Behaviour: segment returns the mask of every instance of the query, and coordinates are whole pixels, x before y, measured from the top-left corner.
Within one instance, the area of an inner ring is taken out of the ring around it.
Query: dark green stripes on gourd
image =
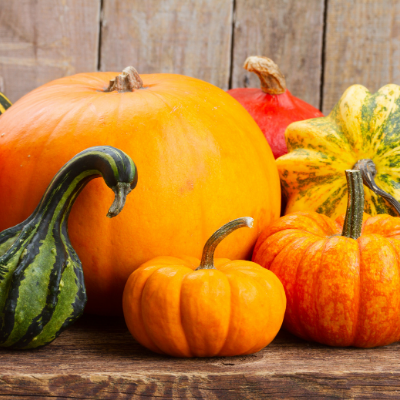
[[[0,91],[0,114],[4,113],[12,104],[8,98],[3,94]]]
[[[81,263],[70,242],[67,229],[68,217],[73,204],[79,193],[90,180],[102,176],[106,183],[115,193],[115,199],[109,210],[108,217],[114,217],[123,209],[126,197],[137,184],[137,173],[135,165],[128,155],[117,149],[107,146],[90,148],[78,154],[61,168],[48,187],[38,206],[30,217],[20,224],[0,233],[0,346],[18,348],[32,348],[42,346],[49,343],[53,340],[82,314],[87,300]]]

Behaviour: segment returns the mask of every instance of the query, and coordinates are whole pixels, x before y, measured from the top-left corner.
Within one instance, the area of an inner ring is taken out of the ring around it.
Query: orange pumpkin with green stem
[[[138,75],[134,68],[128,68],[120,75],[114,72],[85,73],[56,80],[40,87],[20,99],[0,117],[0,231],[21,222],[30,215],[53,176],[64,163],[83,149],[98,145],[109,145],[120,148],[134,159],[140,173],[136,196],[126,204],[123,217],[118,221],[101,219],[112,199],[105,184],[94,181],[89,183],[77,200],[69,220],[72,243],[82,261],[89,300],[87,310],[103,314],[122,313],[121,303],[123,288],[133,269],[156,256],[187,254],[200,258],[204,242],[221,225],[239,215],[248,215],[254,218],[255,230],[233,233],[218,249],[219,254],[233,258],[248,258],[262,229],[280,216],[280,183],[276,165],[271,152],[259,128],[243,107],[223,90],[200,80],[173,74]]]
[[[155,352],[180,357],[201,357],[242,355],[257,352],[271,342],[281,327],[286,304],[285,294],[282,285],[273,273],[250,261],[231,261],[227,259],[214,259],[214,251],[221,240],[234,230],[244,226],[251,226],[253,218],[240,218],[225,225],[213,234],[205,245],[201,261],[190,257],[179,258],[169,257],[159,257],[146,263],[131,274],[125,288],[123,298],[123,306],[126,323],[131,333],[141,344]]]
[[[364,195],[361,175],[361,171],[347,170],[349,198],[347,209],[342,230],[341,224],[321,214],[313,212],[296,212],[281,218],[265,230],[258,239],[253,256],[253,260],[276,274],[284,285],[288,302],[284,325],[289,331],[302,338],[334,346],[376,347],[400,340],[400,219],[389,215],[365,216],[363,221]]]

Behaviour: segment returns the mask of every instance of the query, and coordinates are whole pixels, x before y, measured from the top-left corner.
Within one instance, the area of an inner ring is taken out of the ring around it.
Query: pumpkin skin
[[[12,103],[11,102],[4,94],[0,92],[0,115],[6,111],[10,106],[11,108]]]
[[[295,212],[279,219],[264,231],[260,236],[254,250],[253,261],[274,272],[284,285],[287,298],[287,308],[283,326],[294,334],[306,340],[312,340],[332,346],[353,346],[366,348],[384,345],[400,340],[400,218],[384,215],[371,216],[365,215],[361,236],[356,240],[341,236],[343,217],[339,217],[337,222],[321,214],[314,212]]]
[[[308,119],[322,117],[323,115],[319,110],[302,100],[292,95],[286,86],[283,76],[278,69],[280,76],[282,87],[278,90],[271,90],[271,87],[266,88],[265,85],[260,89],[254,88],[239,88],[228,90],[228,93],[241,103],[254,119],[260,128],[268,142],[274,155],[275,159],[285,154],[288,152],[285,140],[285,131],[288,125],[293,122]],[[265,57],[254,56],[248,58],[245,64],[245,68],[253,72],[256,67],[260,73],[262,73],[258,63],[264,59],[270,60]],[[271,74],[277,71],[269,71],[263,70],[262,74]],[[250,67],[246,67],[250,61],[255,58],[255,60]]]
[[[34,212],[26,221],[0,233],[0,346],[23,349],[40,347],[49,343],[74,322],[83,312],[87,299],[81,263],[69,240],[67,224],[70,211],[81,189],[92,179],[102,176],[107,184],[115,193],[115,199],[108,213],[108,217],[115,217],[123,208],[126,197],[136,185],[137,173],[133,161],[120,150],[107,146],[89,148],[78,154],[57,173]]]
[[[157,256],[187,254],[200,258],[203,243],[217,227],[239,215],[249,215],[255,219],[255,229],[232,234],[218,249],[218,254],[231,258],[248,258],[260,231],[280,215],[280,182],[273,156],[259,128],[243,107],[222,90],[200,80],[173,74],[142,75],[145,88],[129,92],[106,92],[110,79],[119,73],[102,73],[80,74],[56,80],[38,88],[17,101],[0,119],[0,132],[6,132],[0,139],[0,193],[8,193],[0,198],[0,230],[15,225],[25,219],[31,213],[54,174],[69,158],[86,148],[98,145],[110,145],[121,149],[134,159],[141,176],[133,198],[125,207],[123,217],[111,220],[102,218],[112,198],[108,188],[98,180],[89,183],[77,200],[69,221],[72,243],[82,261],[89,301],[86,310],[101,314],[122,314],[121,302],[124,285],[131,272],[144,262]]]
[[[375,165],[377,172],[375,179],[378,186],[398,200],[400,199],[400,175],[397,166],[400,161],[400,131],[399,127],[400,111],[400,86],[392,84],[383,87],[373,95],[362,85],[354,85],[348,88],[332,111],[327,117],[298,122],[289,125],[285,133],[289,153],[279,158],[277,164],[284,194],[287,199],[285,215],[296,211],[314,211],[335,218],[344,213],[346,209],[346,199],[347,189],[344,171],[355,166],[360,160],[371,159]],[[365,212],[371,215],[384,214],[397,215],[393,207],[382,198],[369,189],[365,187]]]
[[[202,269],[194,271],[200,264],[200,259],[190,258],[158,257],[144,264],[132,273],[128,280],[124,291],[123,302],[125,320],[130,331],[137,341],[154,352],[180,357],[197,357],[230,356],[250,354],[260,350],[272,341],[281,327],[286,305],[286,299],[282,284],[273,273],[250,261],[231,261],[227,259],[215,259],[214,265],[216,269]]]

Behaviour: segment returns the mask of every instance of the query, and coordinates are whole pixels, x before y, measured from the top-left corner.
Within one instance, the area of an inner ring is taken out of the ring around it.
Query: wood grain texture
[[[400,388],[400,343],[374,349],[332,348],[303,341],[282,331],[270,346],[253,355],[227,358],[189,359],[176,359],[157,355],[140,346],[130,335],[122,319],[91,316],[87,315],[47,347],[31,351],[12,351],[0,348],[0,398],[37,399],[64,398],[95,399],[146,399],[150,398],[213,399],[259,399],[263,398],[292,399],[303,397],[328,399],[349,398],[378,399],[399,398]]]
[[[141,73],[178,73],[205,80],[224,89],[228,88],[229,81],[233,0],[198,0],[194,1],[180,0],[104,0],[101,52],[101,71],[120,71],[129,65],[133,66]]]
[[[96,71],[98,59],[98,45],[100,9],[100,0],[14,0],[12,1],[0,1],[0,74],[3,78],[4,84],[4,92],[13,102],[31,90],[51,80],[83,71]]]
[[[382,86],[389,83],[400,84],[400,2],[396,0],[358,0],[350,2],[346,0],[329,0],[327,11],[326,53],[325,62],[323,101],[323,110],[325,114],[329,113],[347,87],[353,84],[361,84],[367,87],[371,92],[375,92]]]
[[[259,81],[256,75],[244,70],[242,67],[246,58],[252,55],[261,55],[269,57],[277,63],[286,78],[288,89],[294,94],[318,108],[320,104],[321,60],[323,28],[324,0],[297,1],[289,0],[236,0],[236,5],[234,31],[234,49],[233,64],[232,87],[259,87]]]

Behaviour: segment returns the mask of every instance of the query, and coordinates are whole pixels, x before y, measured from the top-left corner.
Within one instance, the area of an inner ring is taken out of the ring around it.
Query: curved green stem
[[[109,146],[100,146],[87,149],[78,154],[62,167],[52,180],[41,200],[33,215],[42,214],[44,213],[49,216],[57,210],[63,209],[63,213],[68,214],[73,204],[70,200],[71,198],[75,199],[80,192],[86,185],[91,180],[97,177],[102,176],[105,182],[115,193],[115,198],[107,215],[109,217],[114,217],[122,210],[126,197],[129,193],[137,184],[137,172],[136,167],[132,160],[124,153],[120,150]]]
[[[361,236],[363,218],[364,202],[364,196],[363,183],[361,173],[359,170],[345,170],[348,188],[348,200],[346,214],[343,228],[342,235],[349,238],[356,239]]]
[[[354,167],[355,170],[359,170],[361,173],[363,182],[365,186],[366,186],[376,194],[382,197],[394,208],[398,215],[400,215],[400,203],[392,196],[377,186],[377,185],[374,179],[377,173],[376,168],[374,162],[370,159],[362,159],[357,162]]]
[[[214,262],[214,256],[215,250],[218,245],[224,238],[237,229],[243,227],[247,227],[251,228],[253,225],[253,218],[249,217],[243,217],[231,221],[220,228],[209,238],[205,245],[203,249],[202,257],[200,265],[196,270],[205,269],[215,269]]]

